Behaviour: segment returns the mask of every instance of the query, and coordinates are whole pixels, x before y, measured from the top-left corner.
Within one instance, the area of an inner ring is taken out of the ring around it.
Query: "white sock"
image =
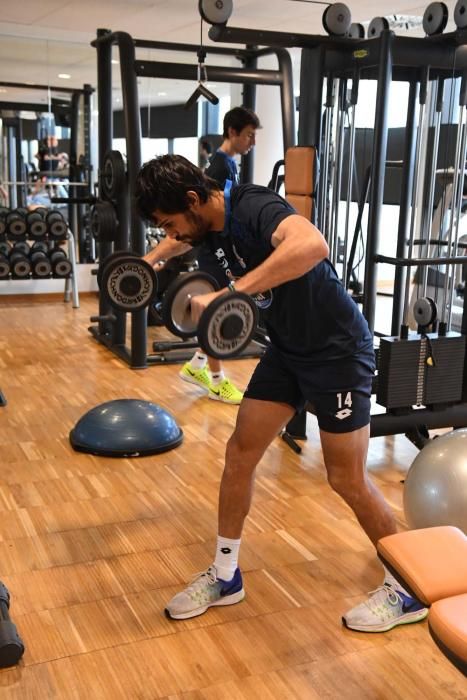
[[[207,362],[207,356],[201,352],[197,351],[190,360],[190,364],[193,369],[197,370],[201,370],[206,366]]]
[[[212,384],[215,386],[219,384],[224,380],[225,376],[223,370],[218,371],[220,372],[212,372],[211,374]]]
[[[226,581],[230,581],[233,577],[238,564],[238,555],[241,539],[231,539],[218,536],[217,539],[216,555],[214,563],[216,568],[218,577]]]
[[[392,588],[401,592],[410,597],[412,596],[401,584],[383,564],[384,574],[385,574],[384,579],[384,583],[389,584]]]

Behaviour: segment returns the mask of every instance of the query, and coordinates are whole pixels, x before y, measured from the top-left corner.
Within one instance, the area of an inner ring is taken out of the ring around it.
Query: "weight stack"
[[[389,409],[406,408],[413,406],[430,406],[440,404],[455,403],[461,400],[462,394],[466,336],[450,331],[443,337],[434,333],[423,336],[413,333],[407,340],[396,337],[382,338],[380,343],[378,369],[379,367],[376,399],[379,404]],[[429,358],[433,359],[432,365]]]

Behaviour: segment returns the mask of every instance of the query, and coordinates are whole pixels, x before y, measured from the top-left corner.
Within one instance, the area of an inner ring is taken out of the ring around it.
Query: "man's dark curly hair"
[[[188,190],[196,192],[203,203],[207,202],[211,192],[221,189],[218,183],[204,175],[202,171],[183,156],[177,155],[164,155],[153,159],[144,164],[137,177],[135,197],[137,210],[141,216],[147,220],[152,220],[152,213],[157,209],[169,214],[180,213],[188,210],[190,205],[187,195]]]

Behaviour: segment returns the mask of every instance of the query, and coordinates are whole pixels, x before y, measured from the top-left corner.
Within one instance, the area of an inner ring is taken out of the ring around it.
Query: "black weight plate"
[[[455,7],[454,12],[454,20],[456,25],[458,29],[463,29],[467,27],[467,0],[458,0]]]
[[[367,38],[376,38],[380,36],[382,32],[389,29],[389,24],[388,20],[384,17],[375,17],[370,23],[367,34]]]
[[[100,290],[102,287],[102,280],[104,271],[106,267],[110,264],[114,262],[118,259],[130,256],[139,257],[131,251],[118,250],[113,252],[104,258],[99,264],[97,272],[97,283]]]
[[[329,35],[342,36],[348,34],[351,24],[351,14],[349,9],[344,3],[335,3],[328,6],[323,14],[322,23],[325,30]]]
[[[117,260],[113,263],[105,266],[102,277],[102,288],[111,305],[118,309],[128,312],[138,311],[148,306],[157,293],[157,276],[151,265],[141,258],[133,256],[127,256]]]
[[[207,273],[198,271],[188,273],[179,275],[169,286],[162,300],[161,315],[165,325],[173,334],[184,339],[190,338],[197,335],[197,326],[193,321],[191,315],[190,301],[192,297],[217,291],[219,286],[215,278]]]
[[[257,327],[258,315],[258,308],[250,296],[237,292],[216,298],[205,310],[201,316],[198,328],[198,339],[200,346],[209,356],[219,359],[227,359],[239,354],[249,345]]]
[[[233,8],[233,4],[232,0],[199,0],[199,12],[203,20],[212,25],[221,25],[226,23],[231,15]]]
[[[121,195],[126,185],[125,161],[121,153],[115,150],[110,150],[104,156],[102,170],[100,174],[100,190],[102,199],[113,200]]]
[[[423,28],[426,35],[430,36],[442,33],[446,27],[448,20],[449,13],[446,4],[443,2],[432,2],[426,9],[423,16]]]
[[[115,240],[118,224],[118,222],[115,209],[112,203],[107,201],[97,201],[91,211],[91,219],[90,217],[91,232],[94,238],[102,242],[112,242]]]

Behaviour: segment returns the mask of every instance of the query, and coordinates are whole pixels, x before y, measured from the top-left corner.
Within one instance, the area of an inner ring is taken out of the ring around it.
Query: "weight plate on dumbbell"
[[[99,264],[97,271],[97,283],[99,289],[103,289],[102,284],[102,280],[104,271],[109,264],[114,262],[119,259],[124,258],[129,256],[138,257],[136,254],[131,251],[125,250],[120,250],[113,252],[104,258]]]
[[[94,238],[103,242],[113,242],[115,239],[117,230],[118,222],[115,209],[112,203],[108,201],[97,201],[91,211],[91,216],[90,220],[91,232]]]
[[[389,21],[384,17],[376,17],[370,22],[367,34],[368,38],[374,38],[378,37],[385,31],[389,29]]]
[[[196,271],[179,275],[169,286],[162,300],[161,313],[165,326],[175,335],[184,339],[190,338],[197,335],[197,324],[192,321],[190,302],[192,297],[212,293],[218,290],[219,286],[214,277],[204,272]]]
[[[431,325],[437,319],[437,308],[433,299],[429,297],[419,298],[414,304],[413,309],[414,318],[417,324],[422,327]]]
[[[454,20],[456,25],[458,29],[463,29],[467,27],[467,4],[466,0],[458,0],[455,7],[454,12]]]
[[[210,24],[215,25],[221,25],[226,23],[231,15],[233,8],[233,4],[232,0],[199,0],[199,12],[202,18],[203,19]]]
[[[125,187],[126,183],[125,163],[122,154],[116,150],[110,150],[104,156],[102,170],[100,174],[100,193],[103,199],[112,200],[121,195]]]
[[[423,16],[423,28],[427,36],[430,36],[442,33],[446,27],[449,15],[448,8],[444,2],[432,2],[426,9]]]
[[[214,299],[202,314],[199,322],[197,335],[200,346],[209,356],[219,359],[227,359],[240,353],[249,345],[257,327],[258,315],[258,309],[252,298],[245,294],[237,292]]]
[[[334,3],[326,8],[323,14],[322,23],[325,30],[329,35],[342,36],[348,34],[351,24],[351,14],[349,9],[344,3]]]
[[[127,256],[117,260],[105,266],[102,277],[102,288],[110,303],[116,308],[128,312],[138,311],[148,306],[157,292],[157,276],[151,265],[141,258]]]
[[[358,39],[366,38],[365,37],[365,28],[363,24],[359,23],[352,23],[349,30],[348,34],[349,38]]]

